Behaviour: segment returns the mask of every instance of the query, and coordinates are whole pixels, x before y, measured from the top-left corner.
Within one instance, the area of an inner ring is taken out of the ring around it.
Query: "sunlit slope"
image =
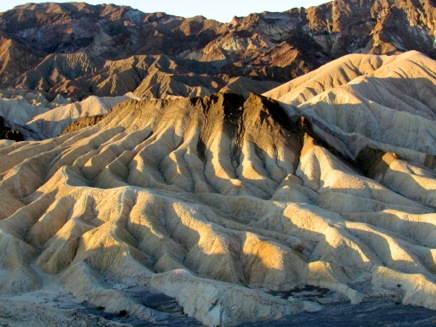
[[[284,103],[293,105],[319,127],[337,136],[345,144],[342,153],[351,153],[351,157],[355,158],[361,150],[367,146],[389,152],[395,152],[401,156],[424,164],[426,162],[434,167],[434,158],[429,157],[436,155],[435,141],[436,137],[436,65],[435,61],[415,51],[396,56],[350,55],[328,64],[313,72],[270,91],[265,94]],[[289,113],[293,111],[292,107],[288,109]]]
[[[356,54],[352,54],[340,58],[329,63],[316,70],[304,75],[265,93],[264,95],[278,100],[287,103],[297,106],[311,99],[321,93],[346,84],[359,77],[369,75],[373,73],[384,65],[391,63],[396,59],[396,56],[383,56]]]
[[[246,100],[240,96],[220,94],[201,98],[145,101],[129,100],[118,105],[97,125],[47,141],[17,143],[0,148],[0,192],[7,205],[0,208],[0,292],[4,294],[29,292],[46,286],[41,274],[60,276],[63,287],[79,300],[115,313],[125,310],[131,315],[144,319],[159,319],[163,313],[145,306],[129,296],[125,291],[129,286],[147,285],[177,299],[186,313],[209,325],[231,325],[242,321],[274,318],[304,310],[317,310],[321,307],[315,301],[287,300],[271,295],[271,291],[286,292],[307,284],[336,291],[339,297],[355,303],[374,296],[386,296],[407,303],[436,309],[435,251],[436,246],[435,173],[431,168],[396,157],[386,158],[384,152],[366,153],[373,161],[346,160],[326,141],[325,132],[305,118],[294,116],[290,118],[278,103],[253,94]],[[373,178],[380,179],[378,172],[382,173],[383,185]],[[398,194],[398,187],[408,191]]]

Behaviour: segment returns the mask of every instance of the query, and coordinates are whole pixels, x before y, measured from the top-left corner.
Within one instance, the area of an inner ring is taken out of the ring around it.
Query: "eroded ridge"
[[[129,100],[118,105],[97,125],[45,141],[17,143],[0,147],[0,190],[4,203],[0,210],[0,293],[7,294],[31,292],[45,287],[45,276],[58,277],[66,290],[79,300],[115,313],[125,310],[129,315],[148,320],[161,320],[166,314],[148,307],[130,296],[125,290],[137,286],[150,287],[177,299],[185,313],[211,325],[229,325],[253,319],[272,319],[304,310],[317,310],[321,307],[315,302],[279,298],[271,294],[309,285],[330,289],[355,304],[366,298],[385,296],[407,303],[436,309],[435,250],[436,246],[435,185],[435,169],[388,153],[368,151],[358,159],[346,158],[327,142],[335,136],[322,136],[307,118],[289,115],[277,102],[253,94],[246,100],[241,96],[222,94],[200,98],[144,101]],[[397,176],[404,173],[404,193],[396,192]]]

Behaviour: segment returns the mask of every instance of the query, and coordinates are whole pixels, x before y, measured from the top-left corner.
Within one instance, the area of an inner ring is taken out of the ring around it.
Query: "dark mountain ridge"
[[[90,95],[113,96],[131,92],[141,97],[200,96],[216,92],[227,86],[234,77],[246,77],[258,81],[256,92],[265,91],[273,87],[269,82],[284,82],[304,74],[332,60],[349,53],[396,54],[411,50],[417,50],[435,59],[434,41],[436,9],[434,1],[366,0],[339,0],[315,7],[294,9],[281,13],[266,12],[237,18],[225,24],[200,16],[185,18],[159,13],[144,13],[130,7],[111,5],[91,5],[84,3],[51,3],[22,5],[0,15],[0,86],[44,91],[53,97],[59,94],[79,99]],[[253,86],[249,84],[244,92],[253,91]],[[241,84],[233,87],[241,90]]]

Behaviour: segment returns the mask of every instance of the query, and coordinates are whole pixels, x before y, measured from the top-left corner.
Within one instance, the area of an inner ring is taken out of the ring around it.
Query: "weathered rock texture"
[[[45,141],[23,142],[0,147],[0,188],[3,204],[0,208],[0,292],[3,296],[31,292],[46,287],[47,276],[60,279],[61,285],[77,299],[114,313],[124,312],[139,319],[153,321],[163,318],[162,313],[129,296],[129,287],[148,286],[178,300],[185,313],[209,325],[230,325],[249,320],[272,319],[304,310],[320,310],[318,303],[273,296],[307,285],[329,289],[353,303],[380,296],[405,303],[436,309],[436,187],[435,164],[436,63],[416,51],[395,57],[356,55],[344,58],[268,94],[293,105],[252,94],[246,99],[239,95],[222,94],[186,99],[127,101],[120,103],[95,125]]]
[[[294,9],[281,13],[265,13],[236,18],[225,24],[199,16],[187,19],[159,13],[147,14],[131,8],[113,5],[92,6],[84,3],[50,4],[28,4],[0,14],[0,86],[45,91],[50,99],[62,94],[79,100],[90,95],[105,96],[119,96],[132,91],[139,97],[162,98],[174,96],[190,97],[207,95],[223,89],[246,94],[250,91],[261,93],[273,87],[270,82],[284,82],[304,74],[332,60],[350,53],[396,54],[411,50],[418,50],[436,59],[434,47],[436,10],[433,0],[338,0],[317,7]],[[257,80],[253,82],[235,84],[235,78],[242,77]]]

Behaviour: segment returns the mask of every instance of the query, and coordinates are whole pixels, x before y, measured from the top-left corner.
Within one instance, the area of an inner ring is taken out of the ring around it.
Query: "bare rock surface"
[[[0,110],[6,132],[18,131],[27,139],[21,142],[0,141],[0,324],[28,326],[30,321],[37,324],[110,326],[151,324],[194,325],[199,324],[228,326],[251,322],[307,321],[357,311],[356,323],[378,318],[384,309],[401,315],[415,305],[424,316],[413,316],[404,323],[433,323],[436,304],[436,70],[434,46],[435,24],[434,1],[339,0],[316,7],[238,17],[225,24],[199,17],[186,19],[159,13],[143,13],[129,7],[79,3],[57,4],[28,4],[0,14]]]
[[[236,17],[230,22],[222,23],[200,16],[185,18],[159,13],[144,13],[131,7],[106,4],[93,6],[85,3],[51,3],[22,5],[0,15],[0,86],[45,92],[50,99],[60,94],[78,100],[91,96],[120,96],[133,91],[138,97],[161,98],[176,96],[190,97],[209,95],[227,87],[240,93],[259,92],[259,82],[276,82],[283,83],[309,72],[333,60],[352,53],[399,54],[411,50],[417,50],[436,59],[434,39],[436,12],[434,0],[388,0],[337,0],[316,7],[291,9],[281,13],[268,12],[252,14],[246,17]],[[235,87],[234,79],[242,77],[253,81]]]
[[[207,325],[233,325],[249,321],[275,320],[302,312],[316,312],[327,306],[343,303],[357,304],[380,300],[436,310],[435,248],[436,244],[434,141],[434,103],[419,95],[434,94],[434,61],[413,51],[393,58],[364,55],[335,63],[345,72],[350,68],[354,73],[309,98],[296,107],[253,94],[247,98],[232,94],[218,94],[203,97],[137,101],[133,99],[118,104],[96,124],[51,139],[0,145],[0,192],[8,205],[0,210],[0,292],[4,298],[24,297],[47,288],[57,279],[57,290],[108,314],[125,315],[134,320],[155,323],[183,313]],[[326,93],[357,90],[371,99],[351,104],[378,110],[376,95],[403,87],[398,97],[410,105],[389,109],[391,98],[385,96],[382,114],[392,115],[373,124],[370,118],[357,116],[361,124],[341,125],[341,119],[351,122],[356,109],[349,103],[351,96],[328,97]],[[130,290],[140,287],[167,296],[179,313],[155,305]],[[371,74],[389,79],[374,90],[369,81]],[[369,140],[358,152],[360,143],[345,142],[344,134]],[[422,77],[425,81],[419,89],[404,86]],[[334,115],[340,102],[347,108],[341,118]],[[394,136],[410,130],[411,140]],[[356,61],[362,64],[358,71],[349,65]],[[337,99],[334,103],[323,104],[322,99]],[[407,119],[394,118],[406,111]],[[310,76],[301,85],[313,83]],[[397,84],[398,71],[403,74]]]

